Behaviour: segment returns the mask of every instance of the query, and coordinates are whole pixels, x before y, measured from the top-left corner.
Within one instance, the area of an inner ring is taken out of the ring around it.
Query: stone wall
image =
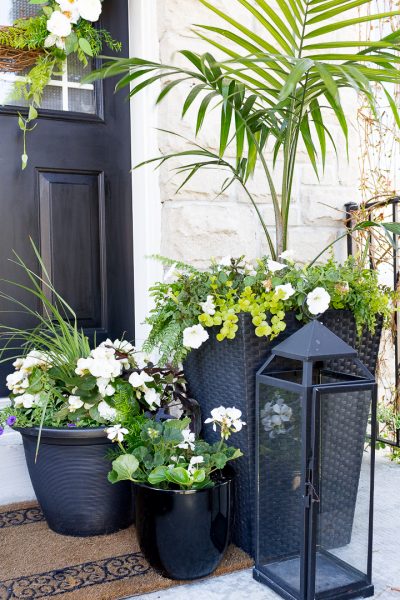
[[[212,256],[216,258],[229,254],[235,256],[246,254],[248,258],[255,258],[268,250],[253,208],[241,190],[233,187],[219,196],[221,183],[227,176],[216,171],[202,171],[180,192],[176,193],[180,179],[172,172],[178,161],[162,168],[160,172],[162,200],[162,254],[204,267]],[[346,158],[344,139],[333,117],[330,131],[340,151],[339,160],[330,147],[324,176],[318,181],[305,153],[300,150],[293,195],[289,246],[295,249],[303,260],[311,259],[343,230],[344,203],[358,199],[359,178],[357,165],[358,139],[356,128],[357,99],[354,93],[347,91],[344,100],[347,112],[352,118],[350,138],[350,163]],[[218,18],[196,0],[158,0],[158,23],[161,61],[165,63],[181,63],[183,59],[177,54],[178,50],[188,48],[203,52],[208,48],[206,43],[198,39],[191,29],[192,23],[217,24]],[[185,89],[178,86],[159,107],[159,126],[180,134],[194,140],[195,111],[190,111],[183,121],[180,116]],[[250,188],[259,204],[267,224],[273,226],[273,209],[261,172],[256,172]],[[234,0],[213,0],[213,4],[252,27],[253,23]],[[217,110],[215,116],[207,117],[200,140],[215,150],[217,143],[216,128]],[[186,145],[181,139],[171,135],[159,133],[159,146],[161,154],[181,149]],[[344,243],[336,246],[336,255],[342,259],[345,254]],[[282,165],[278,162],[275,170],[278,175]]]

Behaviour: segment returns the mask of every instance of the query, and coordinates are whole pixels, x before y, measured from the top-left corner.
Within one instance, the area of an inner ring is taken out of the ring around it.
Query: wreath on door
[[[25,72],[24,77],[14,83],[12,96],[14,100],[23,99],[28,102],[29,109],[27,117],[19,114],[18,124],[23,133],[22,169],[26,168],[28,160],[26,148],[26,134],[36,126],[32,123],[38,116],[37,110],[41,105],[44,90],[53,76],[61,74],[64,63],[68,56],[75,54],[84,66],[92,59],[100,54],[105,46],[114,51],[121,51],[121,43],[113,39],[108,31],[94,24],[99,21],[102,10],[102,0],[29,0],[29,4],[40,5],[38,12],[35,16],[17,19],[11,26],[0,26],[0,71],[19,73]]]

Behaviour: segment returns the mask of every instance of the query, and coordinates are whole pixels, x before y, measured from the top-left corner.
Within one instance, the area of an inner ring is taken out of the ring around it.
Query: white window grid
[[[74,89],[94,91],[94,85],[71,81],[69,81],[68,74],[68,60],[63,63],[62,75],[60,79],[50,79],[48,86],[56,87],[62,89],[62,106],[61,110],[66,111],[70,110],[69,107],[69,89]],[[26,77],[9,73],[0,73],[0,81],[11,83],[18,81],[26,81]]]

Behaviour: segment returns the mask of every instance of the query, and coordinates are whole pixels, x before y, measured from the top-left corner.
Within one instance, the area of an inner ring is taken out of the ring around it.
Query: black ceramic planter
[[[35,457],[39,428],[16,428],[22,435],[27,466],[35,493],[50,529],[60,534],[74,536],[92,536],[112,533],[129,526],[133,521],[133,512],[131,486],[128,482],[122,482],[112,485],[107,481],[107,474],[110,469],[110,462],[107,456],[112,444],[104,434],[104,428],[70,429],[42,428],[38,458],[35,463]]]
[[[233,541],[254,557],[255,545],[255,487],[256,483],[255,464],[255,374],[268,357],[272,347],[302,327],[292,311],[286,315],[287,329],[271,343],[264,339],[256,337],[250,314],[239,314],[239,327],[235,339],[218,342],[215,336],[218,331],[210,331],[210,338],[197,350],[192,351],[185,362],[184,368],[190,395],[198,401],[201,407],[203,418],[207,418],[211,410],[219,405],[234,406],[242,411],[247,426],[232,437],[232,443],[241,449],[244,456],[236,461],[235,520],[233,531]],[[337,431],[336,426],[325,433],[324,438],[326,445],[324,449],[326,482],[332,489],[330,495],[330,506],[324,508],[332,523],[329,540],[325,540],[327,547],[336,547],[348,543],[351,536],[354,513],[369,410],[369,402],[361,414],[354,414],[355,407],[343,402],[337,406],[331,420],[327,419],[326,424],[342,422],[341,430]],[[382,324],[380,320],[373,335],[366,330],[361,337],[357,336],[355,321],[351,312],[343,310],[329,310],[319,319],[337,335],[359,351],[359,358],[371,372],[375,372],[381,334]],[[336,487],[336,474],[345,461],[347,472],[352,471],[353,475],[345,491]],[[215,442],[218,438],[210,426],[205,426],[202,433],[208,442]],[[267,506],[263,519],[269,519],[273,513]]]
[[[163,575],[176,580],[189,580],[207,576],[216,569],[224,554],[230,539],[230,535],[233,501],[233,473],[229,472],[223,480],[212,488],[201,490],[163,490],[140,484],[134,484],[137,535],[141,549],[151,566]]]

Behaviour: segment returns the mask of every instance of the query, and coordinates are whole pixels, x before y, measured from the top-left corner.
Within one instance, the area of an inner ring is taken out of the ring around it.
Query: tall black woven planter
[[[222,405],[235,407],[241,410],[247,426],[234,436],[232,443],[243,451],[244,456],[235,463],[236,476],[234,542],[254,556],[255,533],[254,529],[255,491],[255,373],[268,357],[271,347],[292,334],[303,325],[289,312],[286,316],[287,329],[270,344],[265,339],[256,337],[250,315],[240,314],[236,338],[217,342],[214,331],[210,331],[210,339],[197,350],[192,351],[185,362],[184,368],[190,393],[200,404],[204,418],[208,415],[212,408]],[[326,445],[324,449],[326,481],[335,488],[335,475],[345,462],[347,470],[351,464],[352,478],[346,490],[338,489],[335,494],[329,494],[332,504],[323,511],[332,515],[332,527],[324,540],[325,545],[332,548],[344,545],[350,540],[368,418],[368,405],[362,413],[355,413],[352,405],[342,398],[336,409],[344,417],[342,430],[329,429],[329,419],[326,419],[327,431],[324,437]],[[375,372],[382,329],[381,321],[372,335],[367,331],[358,339],[354,318],[350,311],[340,310],[328,310],[320,319],[326,326],[350,345],[358,349],[360,359],[371,372]],[[216,441],[217,434],[207,425],[202,432],[208,441]],[[337,424],[339,416],[336,412],[331,421]],[[272,515],[265,515],[265,519],[274,519]]]
[[[133,521],[133,510],[131,486],[129,482],[120,482],[113,485],[108,482],[107,475],[111,465],[109,455],[111,444],[104,432],[104,428],[43,428],[37,460],[35,458],[39,428],[16,428],[22,435],[26,461],[33,488],[50,529],[59,534],[82,537],[109,534],[128,527]]]

